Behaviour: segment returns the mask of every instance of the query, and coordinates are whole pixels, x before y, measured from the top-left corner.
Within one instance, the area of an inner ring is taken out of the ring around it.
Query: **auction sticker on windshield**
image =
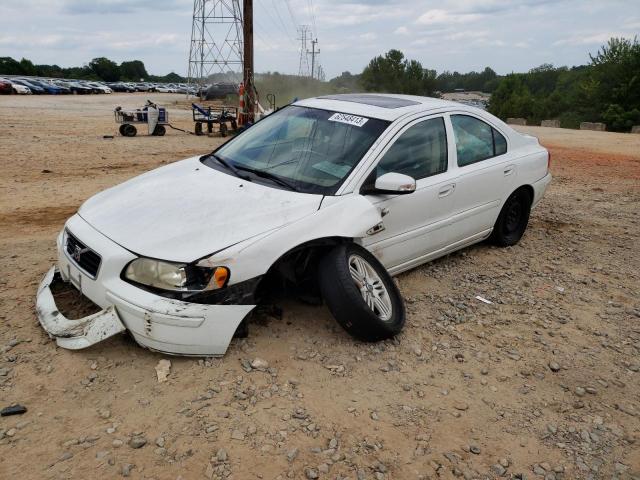
[[[332,121],[339,122],[359,127],[361,127],[369,120],[366,118],[347,114],[339,113],[335,113],[327,120]]]

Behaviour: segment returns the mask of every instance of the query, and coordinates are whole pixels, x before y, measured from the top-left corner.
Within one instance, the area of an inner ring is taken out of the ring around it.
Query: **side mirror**
[[[413,193],[416,189],[416,180],[410,176],[399,173],[391,172],[382,175],[376,179],[374,188],[368,193],[381,194],[406,194]]]

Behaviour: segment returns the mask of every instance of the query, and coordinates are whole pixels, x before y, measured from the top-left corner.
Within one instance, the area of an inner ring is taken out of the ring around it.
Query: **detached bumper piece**
[[[113,305],[96,313],[77,320],[67,319],[58,309],[51,288],[53,282],[63,281],[57,267],[52,267],[44,277],[38,289],[36,305],[38,321],[51,338],[55,339],[59,346],[67,349],[76,350],[86,348],[124,331],[125,327],[118,315]]]

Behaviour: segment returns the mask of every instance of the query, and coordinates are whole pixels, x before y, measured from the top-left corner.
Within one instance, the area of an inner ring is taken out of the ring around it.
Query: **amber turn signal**
[[[216,267],[214,274],[214,282],[217,287],[221,288],[225,286],[229,278],[229,270],[225,267]]]

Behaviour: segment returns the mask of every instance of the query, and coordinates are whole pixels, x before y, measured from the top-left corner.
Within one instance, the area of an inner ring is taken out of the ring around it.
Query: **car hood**
[[[85,202],[77,213],[98,231],[123,247],[139,255],[172,261],[191,262],[259,234],[284,226],[316,211],[320,205],[323,196],[295,192],[250,182],[206,166],[195,157],[159,168],[97,194]]]

